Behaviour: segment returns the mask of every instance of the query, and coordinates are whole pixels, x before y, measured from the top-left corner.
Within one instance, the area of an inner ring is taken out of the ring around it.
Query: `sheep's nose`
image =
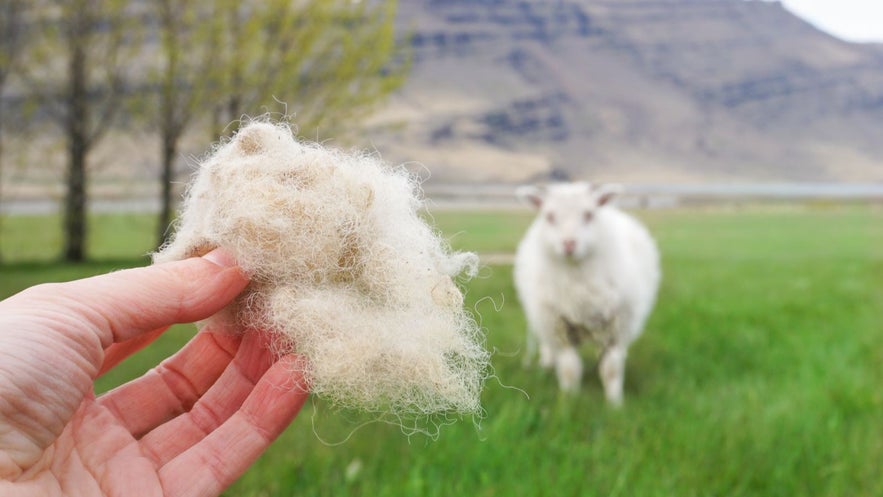
[[[563,246],[565,254],[569,256],[573,254],[575,250],[576,246],[576,244],[575,240],[571,239],[567,239],[563,241]]]

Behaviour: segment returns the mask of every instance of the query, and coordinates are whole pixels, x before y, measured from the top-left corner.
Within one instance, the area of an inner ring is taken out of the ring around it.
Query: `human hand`
[[[229,334],[203,329],[185,347],[140,378],[96,398],[93,385],[96,377],[161,334],[170,324],[202,320],[220,310],[245,288],[249,280],[226,254],[218,249],[205,257],[122,271],[72,282],[36,286],[0,302],[0,496],[214,496],[233,483],[294,418],[308,395],[303,379],[292,375],[294,356],[273,357],[261,333]]]

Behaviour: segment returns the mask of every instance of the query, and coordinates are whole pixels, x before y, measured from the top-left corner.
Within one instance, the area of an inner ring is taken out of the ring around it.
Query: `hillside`
[[[785,10],[779,3],[733,0],[415,0],[401,3],[399,25],[412,36],[413,73],[407,84],[370,122],[372,144],[390,161],[419,161],[437,182],[482,181],[520,181],[560,176],[643,182],[751,181],[883,181],[883,46],[849,44],[824,34]]]

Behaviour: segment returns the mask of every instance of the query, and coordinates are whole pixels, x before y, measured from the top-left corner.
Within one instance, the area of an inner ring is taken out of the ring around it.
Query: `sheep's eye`
[[[585,211],[583,214],[583,221],[586,223],[590,222],[593,219],[594,215],[592,211]]]
[[[550,224],[555,224],[556,219],[554,213],[552,212],[548,212],[545,217],[546,217],[547,222]]]

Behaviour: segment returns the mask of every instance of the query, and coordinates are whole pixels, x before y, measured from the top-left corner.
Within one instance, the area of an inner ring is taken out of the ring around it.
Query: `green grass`
[[[356,423],[314,399],[281,438],[225,495],[234,496],[353,495],[376,496],[538,496],[542,495],[635,496],[883,496],[878,462],[883,459],[883,265],[883,212],[877,207],[817,209],[751,209],[739,211],[660,211],[641,214],[657,237],[663,254],[664,278],[657,308],[643,337],[632,348],[628,365],[625,409],[607,409],[593,369],[594,353],[587,347],[587,373],[581,393],[573,398],[559,395],[553,374],[521,367],[524,323],[512,285],[510,266],[490,266],[468,285],[468,302],[486,330],[497,378],[488,381],[482,398],[487,415],[475,425],[470,418],[441,428],[435,440],[422,435],[405,436],[397,426],[375,423],[353,431]],[[66,279],[144,262],[139,256],[151,247],[132,231],[139,224],[129,219],[107,236],[130,240],[105,253],[116,261],[73,267],[51,263],[0,266],[0,296],[47,279]],[[486,252],[511,251],[530,218],[520,213],[440,213],[434,217],[455,247]],[[101,390],[156,363],[186,340],[191,332],[181,327],[122,366],[117,376],[98,386]],[[347,466],[361,464],[361,472],[347,478]]]
[[[86,248],[90,256],[96,260],[144,258],[146,262],[146,254],[155,249],[156,237],[156,216],[133,214],[116,215],[112,214],[89,215]],[[61,216],[24,215],[22,216],[4,216],[0,225],[0,248],[4,263],[27,262],[48,262],[55,261],[62,255]]]
[[[466,250],[484,253],[512,252],[520,239],[533,219],[533,212],[520,211],[504,212],[476,212],[465,214],[461,212],[449,211],[435,213],[430,217],[431,221],[442,232],[453,248],[460,250]]]

